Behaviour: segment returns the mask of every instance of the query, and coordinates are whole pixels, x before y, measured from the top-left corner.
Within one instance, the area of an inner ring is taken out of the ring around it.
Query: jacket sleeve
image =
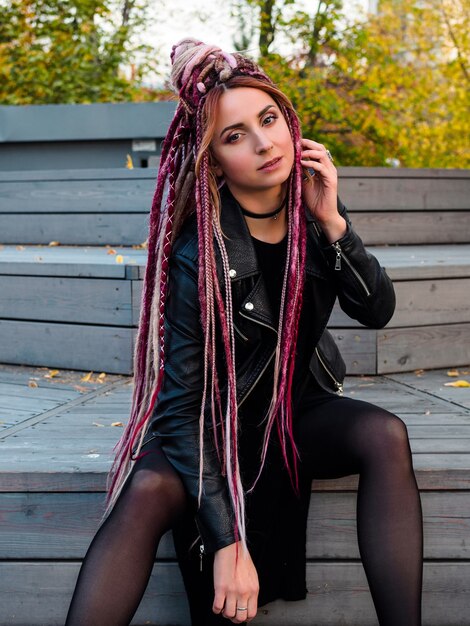
[[[336,242],[329,244],[322,233],[323,248],[332,276],[336,283],[339,302],[344,312],[364,325],[373,328],[383,328],[391,318],[395,309],[395,294],[392,282],[375,257],[365,249],[363,242],[353,228],[346,208],[338,197],[338,211],[346,219],[347,229],[345,235]]]
[[[204,428],[204,463],[203,488],[200,506],[197,510],[199,483],[199,419],[204,379],[203,356],[204,350],[197,282],[197,269],[194,262],[180,254],[174,254],[170,260],[169,290],[165,308],[165,369],[162,387],[159,393],[152,418],[153,433],[158,436],[165,454],[182,479],[190,499],[196,510],[196,520],[205,551],[212,552],[235,542],[233,509],[226,479],[221,473],[221,468],[213,439],[211,428]],[[206,407],[206,424],[212,425],[212,420]]]

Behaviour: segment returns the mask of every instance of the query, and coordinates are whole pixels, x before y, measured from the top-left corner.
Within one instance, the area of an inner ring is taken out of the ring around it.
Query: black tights
[[[313,478],[336,478],[352,474],[359,474],[357,505],[358,545],[380,626],[420,626],[423,548],[421,503],[414,473],[406,426],[398,417],[369,403],[319,392],[303,401],[296,418],[296,436],[302,461],[302,470]],[[180,479],[158,447],[158,441],[154,439],[142,449],[152,451],[138,460],[112,512],[99,529],[89,548],[82,566],[67,617],[66,626],[127,626],[136,612],[147,585],[160,539],[168,529],[179,524],[188,510],[187,498]],[[195,622],[194,626],[231,623],[220,615]],[[188,589],[193,621],[201,601]],[[211,606],[213,598],[209,596],[204,604],[206,608]]]

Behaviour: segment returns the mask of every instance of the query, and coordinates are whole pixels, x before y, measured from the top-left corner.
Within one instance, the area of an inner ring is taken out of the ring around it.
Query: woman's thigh
[[[400,418],[386,410],[367,402],[351,398],[337,396],[326,392],[317,392],[309,395],[299,406],[296,412],[294,430],[301,461],[301,468],[313,478],[329,479],[354,474],[359,474],[366,465],[375,459],[384,459],[393,455],[402,454],[411,457],[406,426]]]

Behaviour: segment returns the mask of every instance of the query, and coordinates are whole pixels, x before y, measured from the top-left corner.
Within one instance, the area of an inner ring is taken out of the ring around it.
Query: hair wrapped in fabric
[[[298,489],[297,454],[292,432],[292,385],[298,325],[302,301],[305,262],[306,228],[301,199],[300,130],[297,116],[290,102],[253,61],[238,53],[231,54],[193,39],[184,39],[173,47],[171,82],[180,100],[163,144],[158,176],[150,214],[147,262],[142,296],[139,326],[134,355],[134,384],[130,419],[115,449],[116,454],[108,479],[107,515],[113,506],[140,450],[145,432],[162,384],[165,366],[164,317],[167,291],[169,260],[174,240],[189,213],[196,212],[197,218],[199,255],[198,287],[204,343],[204,384],[200,414],[200,473],[199,498],[202,492],[202,452],[206,405],[212,406],[212,420],[222,471],[226,475],[235,515],[235,532],[245,548],[244,492],[240,477],[238,458],[238,421],[236,396],[235,343],[232,316],[232,301],[228,259],[220,226],[220,200],[218,194],[218,182],[211,166],[210,142],[217,102],[224,90],[243,86],[263,89],[274,98],[288,123],[295,150],[295,163],[288,182],[288,235],[287,258],[282,292],[271,404],[265,418],[266,425],[258,478],[263,468],[269,440],[274,425],[281,443],[284,459],[294,487]],[[222,407],[216,363],[216,328],[221,334],[227,383],[226,406]],[[222,264],[223,285],[219,283],[216,262],[216,247]],[[217,411],[222,411],[222,420],[218,419]]]

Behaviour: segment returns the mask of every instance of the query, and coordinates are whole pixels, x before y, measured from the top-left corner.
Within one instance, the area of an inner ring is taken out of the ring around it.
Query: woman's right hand
[[[243,554],[242,544],[238,541],[238,562],[236,562],[236,543],[231,544],[215,552],[214,563],[214,580],[215,594],[212,612],[225,616],[237,625],[251,620],[256,616],[259,587],[257,572],[249,553]],[[245,608],[248,610],[237,610],[237,608]]]

